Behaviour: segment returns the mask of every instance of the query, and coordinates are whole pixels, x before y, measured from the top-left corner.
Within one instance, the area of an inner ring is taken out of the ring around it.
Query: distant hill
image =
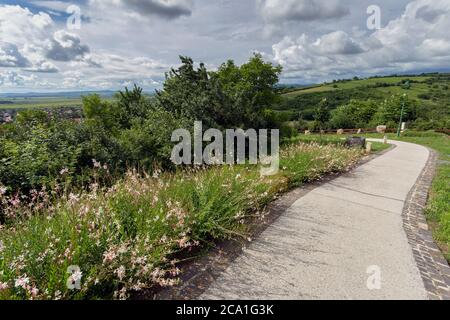
[[[104,97],[111,97],[118,91],[107,90],[102,91],[79,91],[57,92],[39,92],[17,93],[0,93],[0,98],[65,98],[69,99],[80,98],[83,96],[96,93]]]
[[[407,94],[409,98],[417,101],[420,117],[436,119],[449,116],[450,110],[450,73],[429,73],[431,74],[380,76],[360,79],[356,77],[352,79],[343,79],[321,84],[294,88],[287,88],[280,90],[283,94],[283,101],[274,107],[278,114],[282,115],[282,118],[288,121],[294,121],[300,118],[312,122],[315,109],[323,99],[327,99],[330,110],[346,104],[352,99],[364,101],[370,100],[375,101],[382,101],[389,98],[393,95]]]

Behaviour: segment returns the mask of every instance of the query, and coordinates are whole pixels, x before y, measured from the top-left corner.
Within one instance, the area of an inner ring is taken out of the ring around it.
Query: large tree
[[[198,68],[195,68],[193,59],[181,56],[182,66],[177,69],[172,69],[166,76],[166,80],[162,91],[157,92],[157,104],[167,111],[185,116],[191,119],[203,121],[206,127],[217,127],[221,128],[232,127],[261,127],[264,123],[264,110],[271,106],[276,100],[278,96],[274,86],[278,83],[281,67],[275,67],[271,64],[264,62],[260,55],[255,55],[245,64],[239,67],[231,60],[221,65],[217,72],[208,72],[204,64],[200,64]]]

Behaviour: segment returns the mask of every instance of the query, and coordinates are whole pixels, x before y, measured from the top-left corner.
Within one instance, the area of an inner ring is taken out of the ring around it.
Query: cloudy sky
[[[313,83],[354,76],[432,71],[448,71],[450,67],[450,0],[173,0],[134,0],[32,1],[0,0],[0,92],[93,90],[116,89],[136,83],[148,90],[160,87],[165,72],[179,63],[178,55],[188,55],[214,69],[229,58],[241,64],[255,52],[261,53],[266,60],[283,66],[282,83]],[[374,29],[373,11],[367,9],[375,4],[380,10],[380,27]]]

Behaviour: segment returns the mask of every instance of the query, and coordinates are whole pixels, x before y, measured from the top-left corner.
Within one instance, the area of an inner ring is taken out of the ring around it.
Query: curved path
[[[299,199],[249,246],[202,295],[200,299],[427,299],[427,293],[403,226],[402,213],[406,199],[426,164],[430,153],[425,147],[401,142],[391,142],[396,148],[359,167],[350,173],[322,185]]]

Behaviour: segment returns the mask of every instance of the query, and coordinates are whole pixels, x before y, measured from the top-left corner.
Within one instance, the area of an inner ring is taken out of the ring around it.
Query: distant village
[[[39,108],[44,111],[51,117],[55,117],[61,119],[67,119],[78,120],[82,118],[82,109],[79,107],[59,107],[57,108],[54,107],[50,108]],[[12,109],[0,109],[0,124],[3,124],[12,122],[20,111],[25,110],[21,108],[16,109],[10,108]]]

